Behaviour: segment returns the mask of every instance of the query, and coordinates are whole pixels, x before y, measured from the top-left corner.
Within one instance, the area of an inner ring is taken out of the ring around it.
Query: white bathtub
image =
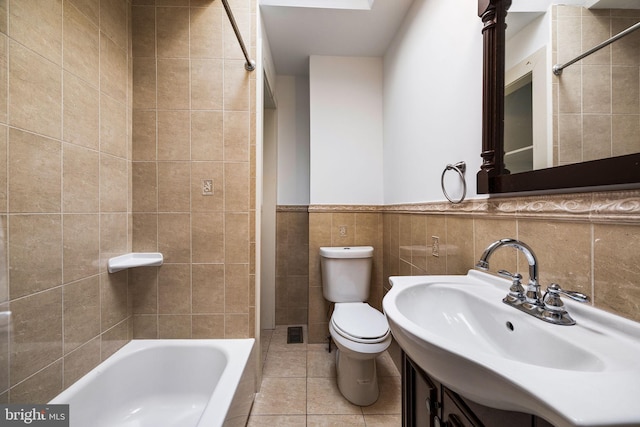
[[[51,401],[50,404],[70,404],[70,427],[198,427],[245,426],[255,393],[255,377],[253,357],[254,339],[232,340],[134,340],[130,342]]]

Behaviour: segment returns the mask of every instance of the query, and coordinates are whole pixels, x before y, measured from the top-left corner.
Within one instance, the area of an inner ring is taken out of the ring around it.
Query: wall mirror
[[[562,0],[517,1],[512,5],[510,0],[478,0],[478,12],[484,24],[483,129],[482,165],[477,177],[478,193],[509,193],[526,191],[549,192],[565,192],[586,191],[594,187],[613,186],[608,188],[640,188],[640,23],[640,4],[635,0]],[[609,44],[573,63],[566,65],[602,43]],[[554,75],[553,68],[556,64],[565,66],[560,75]]]

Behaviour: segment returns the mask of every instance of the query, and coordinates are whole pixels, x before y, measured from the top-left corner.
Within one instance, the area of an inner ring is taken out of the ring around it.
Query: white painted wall
[[[505,52],[505,71],[510,69],[524,59],[535,53],[542,48],[548,48],[548,52],[549,62],[551,59],[551,29],[552,15],[550,10],[534,20],[520,31],[507,40],[507,46]]]
[[[278,139],[277,204],[282,205],[309,205],[309,82],[308,78],[296,76],[277,76],[275,90],[277,102],[278,130],[277,129]]]
[[[463,160],[467,163],[467,198],[476,198],[476,174],[481,163],[482,89],[482,24],[477,15],[477,0],[442,1],[438,0],[415,0],[403,24],[384,57],[384,204],[445,200],[440,184],[440,177],[447,164]],[[449,194],[456,195],[455,180],[451,180]]]
[[[382,58],[310,56],[310,204],[335,204],[374,205],[383,203],[383,96]]]

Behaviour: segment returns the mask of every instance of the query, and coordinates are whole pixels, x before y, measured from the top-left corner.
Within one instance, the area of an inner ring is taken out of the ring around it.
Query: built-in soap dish
[[[129,268],[145,266],[160,266],[163,262],[163,257],[162,253],[129,253],[119,256],[110,258],[108,261],[108,273],[114,273]]]

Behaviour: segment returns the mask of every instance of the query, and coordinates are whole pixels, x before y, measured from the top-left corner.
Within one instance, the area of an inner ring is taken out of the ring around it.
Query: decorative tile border
[[[307,205],[277,205],[276,208],[276,212],[308,212],[309,210],[309,206]]]
[[[343,212],[369,212],[456,215],[521,218],[527,219],[587,222],[599,223],[606,222],[640,224],[640,190],[626,190],[620,191],[513,197],[501,197],[482,199],[472,199],[459,204],[453,204],[445,202],[437,202],[385,205],[310,205],[307,211],[328,213]]]

